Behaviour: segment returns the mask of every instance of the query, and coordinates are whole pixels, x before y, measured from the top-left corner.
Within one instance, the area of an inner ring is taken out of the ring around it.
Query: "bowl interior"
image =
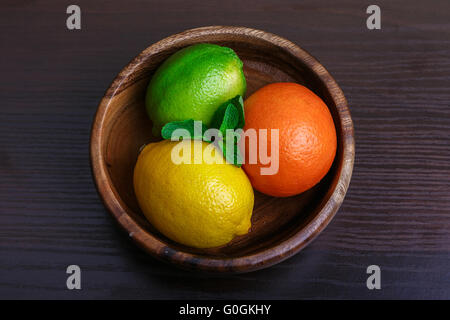
[[[111,94],[102,135],[102,148],[104,148],[104,160],[107,167],[110,180],[117,196],[124,205],[129,216],[143,228],[173,249],[205,256],[226,257],[238,257],[269,249],[303,228],[322,208],[332,192],[337,181],[337,171],[342,154],[341,127],[334,102],[327,90],[315,74],[304,63],[281,48],[263,41],[252,39],[228,37],[219,37],[212,35],[199,38],[194,37],[169,46],[162,45],[157,51],[147,54],[141,54],[135,61],[136,67],[118,76],[123,80],[117,91]],[[157,67],[169,56],[181,48],[199,42],[208,42],[230,47],[238,54],[244,64],[244,70],[247,81],[247,97],[264,85],[275,82],[295,82],[305,85],[322,98],[328,106],[334,118],[338,139],[338,150],[333,166],[325,178],[314,188],[299,195],[287,198],[277,198],[264,195],[255,191],[255,204],[252,219],[252,227],[248,234],[236,238],[226,246],[210,249],[197,249],[183,246],[168,239],[155,230],[142,214],[134,194],[132,180],[134,166],[141,146],[156,140],[151,133],[152,124],[145,111],[144,101],[146,86]]]

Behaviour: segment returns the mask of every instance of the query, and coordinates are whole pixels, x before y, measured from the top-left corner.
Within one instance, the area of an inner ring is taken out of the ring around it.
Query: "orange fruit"
[[[275,150],[271,150],[272,138],[270,129],[278,129],[279,160],[278,171],[274,175],[261,174],[261,168],[270,167],[266,160],[262,161],[259,150],[256,163],[249,163],[249,143],[247,138],[241,139],[241,148],[245,151],[245,155],[243,167],[255,189],[270,196],[285,197],[295,195],[303,192],[314,186],[324,177],[331,167],[336,153],[337,143],[336,132],[333,120],[329,110],[324,102],[315,94],[304,86],[294,83],[274,83],[265,86],[254,93],[244,102],[245,116],[245,123],[244,132],[248,133],[248,129],[256,129],[259,149],[261,134],[260,129],[267,129],[267,153],[270,158]]]

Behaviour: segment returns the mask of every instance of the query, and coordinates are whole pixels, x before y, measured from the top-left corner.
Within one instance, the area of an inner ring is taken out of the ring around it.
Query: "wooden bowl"
[[[189,30],[166,38],[148,47],[125,67],[114,80],[101,101],[93,124],[90,145],[92,171],[98,191],[105,205],[121,226],[138,245],[157,258],[184,268],[223,272],[247,272],[267,267],[288,258],[302,249],[325,228],[337,211],[342,202],[350,182],[354,159],[354,138],[352,122],[345,97],[336,82],[318,61],[292,42],[270,33],[242,27],[211,26]],[[266,84],[276,82],[297,82],[308,87],[325,101],[331,112],[336,126],[338,141],[337,155],[329,173],[317,186],[297,196],[286,198],[275,198],[255,192],[255,202],[250,233],[238,237],[225,246],[211,249],[197,249],[181,245],[168,239],[158,232],[143,216],[135,198],[132,181],[133,171],[141,145],[157,140],[151,134],[152,124],[145,111],[144,100],[146,88],[154,72],[163,61],[181,48],[201,42],[214,43],[232,48],[244,62],[244,70],[247,81],[247,96]]]

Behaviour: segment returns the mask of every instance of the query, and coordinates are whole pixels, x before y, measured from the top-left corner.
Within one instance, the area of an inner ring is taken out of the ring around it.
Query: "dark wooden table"
[[[69,31],[66,27],[66,8],[72,1],[48,1],[2,0],[0,8],[0,298],[135,298],[158,299],[193,298],[283,298],[368,298],[450,298],[450,1],[375,1],[381,8],[382,30],[367,30],[366,23],[368,1],[278,1],[273,0],[181,1],[75,1],[82,9],[82,30]],[[291,259],[265,270],[235,276],[217,276],[185,272],[155,260],[139,250],[117,226],[99,200],[91,178],[88,147],[91,123],[99,100],[117,72],[145,47],[169,35],[191,28],[209,25],[238,25],[262,29],[285,37],[300,45],[321,61],[340,84],[349,102],[356,131],[356,157],[352,182],[342,207],[328,228],[306,249]],[[66,267],[73,263],[82,268],[82,290],[66,290]],[[381,290],[368,290],[366,268],[373,263],[381,268]]]

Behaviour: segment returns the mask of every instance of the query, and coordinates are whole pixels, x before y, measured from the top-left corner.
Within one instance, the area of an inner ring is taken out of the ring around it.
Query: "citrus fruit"
[[[156,136],[160,136],[161,129],[167,122],[188,120],[190,119],[202,121],[205,125],[209,126],[214,113],[219,106],[238,95],[244,95],[246,88],[246,82],[243,71],[243,63],[232,49],[218,45],[202,43],[190,46],[180,50],[171,56],[157,69],[148,86],[146,96],[146,106],[147,112],[154,125],[152,133]]]
[[[160,142],[152,143],[146,146],[139,155],[134,171],[134,189],[139,204],[145,216],[162,234],[175,241],[185,245],[200,248],[216,247],[226,244],[236,236],[246,234],[251,226],[251,218],[254,201],[253,189],[244,171],[236,166],[226,163],[220,151],[208,152],[208,146],[214,146],[203,141],[185,140],[178,142],[166,140]],[[172,152],[178,152],[180,147],[186,150],[192,150],[190,158],[192,164],[174,162]],[[202,158],[197,165],[194,158],[200,156],[196,152],[196,147]]]
[[[254,188],[263,193],[274,196],[283,197],[295,195],[304,192],[318,183],[328,172],[334,160],[337,144],[336,132],[332,117],[326,105],[320,98],[307,88],[295,83],[274,83],[266,86],[253,93],[244,103],[246,124],[243,130],[255,129],[259,147],[261,136],[260,129],[267,129],[267,146],[268,154],[272,155],[277,150],[270,150],[272,136],[270,130],[278,129],[279,142],[278,146],[279,158],[278,173],[261,175],[261,168],[269,166],[261,161],[259,153],[256,163],[249,163],[248,158],[249,147],[247,142],[245,149],[246,154],[243,168],[248,175]]]

